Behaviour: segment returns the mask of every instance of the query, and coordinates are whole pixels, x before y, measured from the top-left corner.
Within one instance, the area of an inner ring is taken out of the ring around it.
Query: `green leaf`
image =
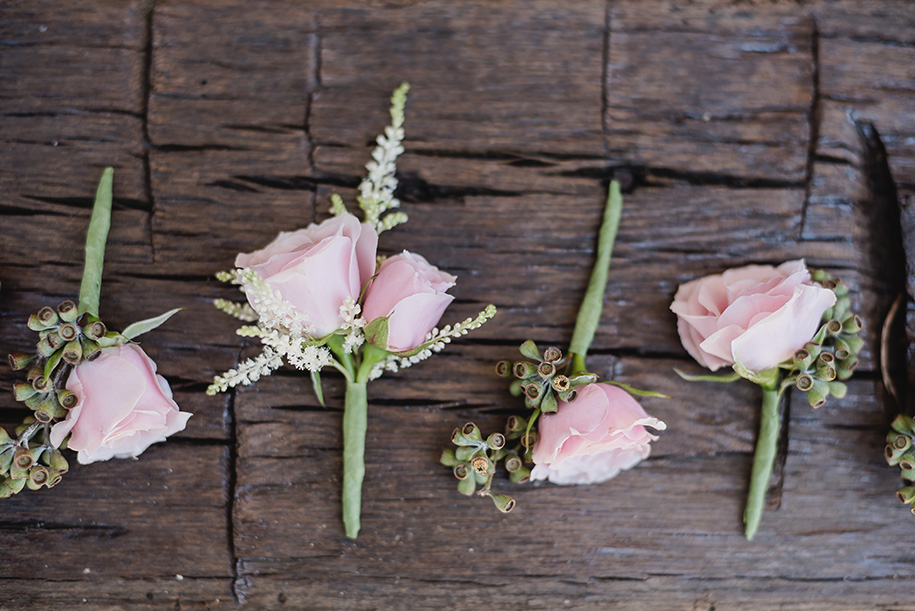
[[[757,372],[750,370],[743,366],[737,354],[734,354],[736,362],[733,367],[734,371],[744,378],[761,386],[766,387],[773,388],[777,386],[780,373],[777,366],[772,368]]]
[[[670,396],[657,392],[638,389],[624,383],[616,381],[607,381],[606,383],[622,388],[631,395],[643,397],[654,397],[668,399],[670,398]]]
[[[736,371],[726,374],[716,374],[694,375],[688,374],[674,367],[674,371],[684,380],[692,382],[710,382],[729,383],[741,379],[741,376]]]
[[[365,336],[369,343],[378,348],[383,350],[387,350],[387,343],[389,332],[389,317],[380,317],[371,321],[364,329]]]
[[[176,308],[156,317],[136,322],[125,328],[121,335],[131,340],[160,326],[177,313],[185,308]]]
[[[64,351],[63,349],[59,349],[50,356],[47,361],[45,365],[44,372],[44,378],[49,381],[54,370],[60,362]]]
[[[614,179],[610,185],[598,239],[597,256],[586,292],[578,313],[569,352],[584,358],[589,350],[601,317],[612,252],[621,218],[623,204],[620,183]]]
[[[95,200],[86,239],[84,270],[80,289],[78,309],[79,313],[87,313],[98,316],[100,294],[105,248],[110,225],[112,202],[113,168],[107,167],[104,171],[98,186]]]
[[[310,371],[313,386],[316,397],[321,407],[326,407],[324,400],[323,394],[323,390],[321,381],[320,372],[316,371]]]
[[[538,361],[542,360],[540,352],[536,344],[533,340],[527,340],[520,346],[519,350],[522,355],[528,358],[533,360]]]

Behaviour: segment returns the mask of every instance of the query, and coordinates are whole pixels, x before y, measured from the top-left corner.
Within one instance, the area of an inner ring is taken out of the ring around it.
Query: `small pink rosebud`
[[[803,260],[796,260],[774,267],[766,265],[752,265],[728,270],[721,274],[711,275],[681,285],[670,308],[678,317],[678,330],[683,346],[695,360],[712,371],[735,364],[737,357],[746,369],[757,372],[775,367],[783,361],[788,360],[814,336],[820,327],[822,314],[837,302],[833,291],[813,283]]]
[[[387,350],[394,352],[408,351],[421,345],[430,331],[437,325],[445,310],[454,298],[446,293],[447,289],[454,286],[456,278],[430,264],[421,256],[404,250],[401,254],[388,258],[381,266],[366,295],[363,313],[368,324],[377,318],[388,317]]]
[[[577,398],[572,402],[560,401],[557,413],[542,415],[538,422],[538,439],[533,450],[533,459],[535,466],[531,472],[531,481],[548,479],[554,484],[590,484],[604,482],[614,477],[622,470],[631,468],[650,454],[650,443],[658,438],[645,430],[646,425],[660,431],[666,428],[665,423],[648,415],[637,401],[623,389],[609,384],[595,383],[580,387]]]
[[[78,451],[77,462],[84,464],[116,458],[136,457],[154,443],[161,442],[174,433],[183,430],[191,414],[180,411],[164,378],[156,374],[156,365],[136,344],[125,344],[103,349],[97,359],[80,363],[70,374],[66,386],[78,399],[78,403],[68,412],[65,420],[54,425],[51,431],[51,442],[57,448],[70,433],[69,448]]]

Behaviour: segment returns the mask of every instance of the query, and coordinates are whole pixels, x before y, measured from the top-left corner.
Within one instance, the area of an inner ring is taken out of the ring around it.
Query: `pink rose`
[[[410,350],[424,343],[428,333],[436,326],[445,310],[454,298],[444,292],[455,284],[456,277],[439,270],[421,256],[405,251],[401,254],[388,258],[380,267],[377,275],[366,295],[363,313],[365,320],[369,323],[380,317],[388,317],[389,332],[387,340],[387,349],[395,353]]]
[[[629,469],[650,455],[650,442],[656,440],[644,427],[648,426],[663,431],[666,427],[664,422],[648,416],[639,403],[628,393],[619,387],[607,384],[596,383],[583,386],[573,402],[559,401],[558,412],[542,415],[538,422],[539,435],[533,450],[534,467],[531,473],[531,480],[549,479],[554,484],[588,484],[604,482],[614,477],[622,470]]]
[[[376,230],[367,223],[360,224],[355,216],[346,213],[293,232],[282,232],[266,247],[253,253],[237,255],[235,265],[240,268],[251,268],[299,312],[307,316],[308,324],[314,327],[314,336],[323,337],[342,327],[343,323],[339,313],[340,307],[348,297],[358,302],[363,287],[374,274],[378,236]]]
[[[670,308],[678,317],[678,330],[683,346],[696,361],[714,371],[723,366],[733,365],[738,357],[745,368],[757,372],[772,368],[791,357],[811,339],[820,327],[823,313],[837,301],[834,292],[813,283],[803,259],[784,263],[778,267],[753,265],[728,270],[721,274],[707,276],[681,285]]]
[[[102,350],[97,359],[83,362],[74,368],[65,387],[78,397],[78,404],[69,411],[65,420],[54,425],[51,431],[51,443],[57,448],[70,433],[69,449],[78,451],[78,462],[84,464],[116,458],[136,457],[154,443],[164,441],[166,437],[184,429],[190,413],[180,411],[164,378],[156,374],[156,365],[136,344],[124,344]]]

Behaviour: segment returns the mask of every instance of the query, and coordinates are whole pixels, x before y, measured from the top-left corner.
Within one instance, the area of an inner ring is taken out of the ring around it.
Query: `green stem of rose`
[[[80,288],[78,309],[79,313],[87,313],[98,317],[101,284],[106,243],[110,225],[112,202],[113,168],[107,167],[103,172],[98,187],[86,239],[84,270]]]
[[[759,527],[765,503],[765,498],[777,451],[777,446],[779,431],[779,405],[780,395],[777,384],[770,386],[763,386],[763,397],[759,433],[756,445],[744,518],[745,526],[745,532],[747,540],[753,539]]]
[[[570,347],[572,373],[586,371],[585,358],[595,335],[601,316],[612,253],[621,217],[623,204],[620,183],[615,180],[611,180],[598,239],[597,255],[589,283],[578,313]]]
[[[387,357],[389,353],[366,343],[359,371],[347,379],[343,423],[343,470],[342,513],[346,536],[352,539],[356,538],[360,529],[362,485],[365,473],[364,457],[367,426],[367,383],[373,367]]]

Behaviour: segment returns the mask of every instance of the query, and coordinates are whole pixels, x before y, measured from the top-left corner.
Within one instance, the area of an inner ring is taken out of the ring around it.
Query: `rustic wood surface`
[[[76,293],[92,194],[103,166],[115,165],[115,208],[102,297],[104,318],[118,326],[181,305],[188,309],[143,342],[192,418],[186,431],[135,460],[74,467],[60,486],[0,503],[0,609],[470,609],[915,609],[914,517],[894,498],[899,473],[884,464],[881,447],[893,405],[880,380],[879,329],[896,294],[915,291],[915,268],[904,269],[903,244],[915,255],[915,8],[907,0],[791,2],[592,0],[401,0],[362,2],[351,0],[6,0],[0,11],[0,349],[25,349],[32,338],[21,324],[30,312]],[[362,534],[355,543],[344,538],[340,517],[342,383],[327,375],[327,410],[318,406],[306,377],[285,370],[251,388],[213,398],[202,394],[210,378],[252,351],[209,300],[236,295],[212,276],[277,233],[326,218],[330,192],[351,200],[375,135],[386,125],[387,96],[404,79],[412,84],[399,192],[411,222],[381,237],[383,252],[412,249],[460,277],[448,320],[458,320],[493,302],[501,309],[495,321],[428,362],[371,384]],[[645,400],[646,409],[670,424],[647,461],[603,486],[511,488],[519,507],[506,517],[484,500],[462,498],[437,458],[452,429],[470,419],[494,427],[517,405],[490,365],[513,354],[522,339],[567,343],[589,271],[607,180],[620,171],[630,182],[591,368],[673,397]],[[752,385],[686,385],[673,376],[673,366],[699,371],[680,346],[668,305],[679,282],[736,265],[799,258],[839,273],[855,290],[855,305],[865,318],[867,344],[849,394],[817,412],[792,395],[762,527],[753,544],[743,540],[741,518],[758,418],[759,394]],[[0,415],[6,424],[22,418],[9,392],[16,375],[0,368]],[[915,340],[915,310],[909,297],[908,337]]]

